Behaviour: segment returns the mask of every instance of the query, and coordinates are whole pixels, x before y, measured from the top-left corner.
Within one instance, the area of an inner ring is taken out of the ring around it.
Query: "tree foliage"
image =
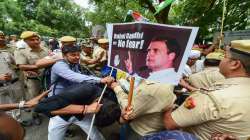
[[[65,35],[71,35],[79,37],[87,37],[89,34],[89,26],[93,26],[98,24],[103,25],[107,23],[112,23],[123,22],[125,16],[128,10],[138,11],[152,22],[168,24],[191,26],[196,26],[200,28],[200,35],[204,37],[214,32],[220,31],[223,4],[223,0],[175,0],[174,2],[159,13],[155,15],[155,8],[153,5],[153,0],[90,0],[90,4],[94,5],[94,9],[84,9],[75,4],[72,0],[4,0],[0,2],[0,29],[6,32],[19,34],[24,30],[31,30],[39,32],[40,34],[49,36],[54,35],[60,36]],[[250,0],[241,0],[237,1],[233,0],[226,0],[226,11],[224,25],[224,30],[242,30],[250,27]]]
[[[214,32],[220,31],[223,4],[223,0],[177,0],[173,3],[160,12],[160,13],[156,15],[152,14],[155,13],[155,8],[153,7],[152,0],[91,0],[91,2],[97,6],[96,11],[91,13],[91,16],[87,16],[86,19],[94,23],[98,21],[103,24],[107,21],[118,22],[122,22],[123,17],[125,16],[128,9],[138,11],[148,18],[153,22],[164,23],[169,24],[189,26],[195,26],[200,27],[199,34],[204,37]],[[250,1],[248,0],[242,0],[238,1],[232,0],[226,0],[226,10],[224,25],[224,30],[243,30],[249,27]],[[103,14],[102,9],[107,15],[101,15]]]
[[[210,33],[220,31],[222,19],[223,0],[187,0],[189,1],[183,0],[185,1],[180,1],[179,3],[172,6],[172,10],[170,14],[172,14],[171,19],[175,24],[200,27],[200,34],[204,36]],[[249,13],[250,1],[246,0],[237,1],[231,0],[226,0],[226,8],[224,24],[224,30],[242,30],[246,29],[249,23]]]
[[[25,30],[30,30],[39,32],[41,35],[52,36],[56,35],[58,36],[67,35],[71,35],[79,37],[86,37],[89,33],[89,29],[85,25],[85,21],[83,13],[84,13],[82,8],[71,1],[67,0],[5,0],[2,2],[0,2],[0,12],[2,13],[0,19],[1,23],[0,24],[1,29],[9,33],[14,33],[19,34]]]

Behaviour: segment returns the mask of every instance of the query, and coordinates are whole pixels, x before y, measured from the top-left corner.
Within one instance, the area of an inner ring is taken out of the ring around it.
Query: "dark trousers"
[[[120,140],[141,140],[142,138],[142,136],[137,133],[131,128],[129,124],[126,124],[122,125],[121,129],[120,132],[121,130]]]

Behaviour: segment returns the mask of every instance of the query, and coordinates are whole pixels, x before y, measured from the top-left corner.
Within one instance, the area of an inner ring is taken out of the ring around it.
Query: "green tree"
[[[73,1],[65,0],[9,0],[5,0],[2,2],[0,2],[0,13],[1,11],[0,20],[0,26],[2,30],[10,34],[14,33],[19,34],[25,30],[30,30],[38,32],[42,35],[48,36],[55,35],[59,37],[63,35],[72,35],[78,37],[85,37],[89,35],[89,29],[85,25],[85,21],[83,13],[83,9],[77,5]]]
[[[171,20],[173,24],[185,25],[188,26],[195,26],[200,27],[199,31],[200,33],[203,37],[211,33],[215,32],[220,31],[221,21],[222,17],[223,1],[217,0],[187,0],[189,1],[184,0],[174,4],[170,13],[170,20]],[[226,0],[226,9],[224,24],[224,30],[243,30],[247,28],[247,24],[250,20],[248,16],[249,14],[250,1],[246,0],[237,1],[231,0]]]
[[[171,6],[171,4],[157,14],[153,15],[156,11],[155,6],[154,8],[153,1],[151,0],[92,0],[89,2],[96,4],[99,13],[100,10],[106,9],[106,13],[111,13],[111,14],[107,16],[111,16],[111,18],[114,18],[113,14],[116,17],[123,17],[121,18],[122,20],[127,11],[131,9],[132,10],[138,11],[148,18],[159,23],[167,23],[169,22],[168,17]]]

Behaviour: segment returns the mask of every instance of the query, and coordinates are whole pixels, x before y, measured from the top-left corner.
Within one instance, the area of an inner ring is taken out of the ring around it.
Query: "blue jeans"
[[[188,133],[176,130],[171,131],[167,130],[166,131],[162,131],[158,133],[150,135],[144,136],[142,140],[198,140],[198,138],[197,138],[193,135]]]

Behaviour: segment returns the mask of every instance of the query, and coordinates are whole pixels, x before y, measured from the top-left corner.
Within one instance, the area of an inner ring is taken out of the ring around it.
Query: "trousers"
[[[65,133],[67,129],[70,125],[70,124],[74,124],[78,126],[87,134],[89,130],[91,124],[91,120],[93,115],[85,115],[83,119],[82,120],[78,120],[77,118],[73,116],[67,121],[63,120],[60,116],[55,116],[51,118],[50,118],[49,122],[48,131],[48,140],[64,140]],[[93,126],[91,136],[90,134],[90,139],[93,140],[105,140],[105,138],[103,136],[95,126]]]
[[[22,100],[23,100],[24,96],[24,93],[23,88],[20,81],[18,81],[12,84],[8,84],[10,85],[0,87],[0,104],[16,103]],[[21,117],[21,111],[18,109],[14,109],[16,110],[12,110],[7,112],[6,113],[10,115],[15,119],[19,121],[20,121]]]

